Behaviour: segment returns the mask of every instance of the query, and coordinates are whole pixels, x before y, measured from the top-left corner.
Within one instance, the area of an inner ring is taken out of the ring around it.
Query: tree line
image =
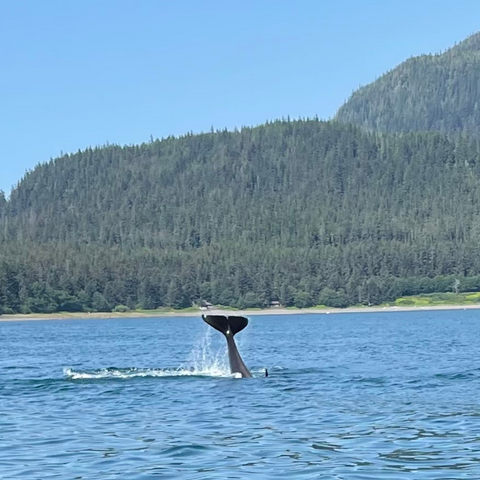
[[[316,120],[280,120],[257,127],[162,139],[136,146],[91,148],[39,165],[19,182],[8,200],[0,194],[0,308],[5,312],[106,311],[119,307],[150,309],[161,307],[183,308],[202,301],[241,308],[268,306],[273,299],[287,306],[378,304],[404,295],[451,290],[455,279],[460,279],[460,290],[477,289],[480,272],[480,144],[474,137],[424,133],[392,134],[368,132],[354,126]]]

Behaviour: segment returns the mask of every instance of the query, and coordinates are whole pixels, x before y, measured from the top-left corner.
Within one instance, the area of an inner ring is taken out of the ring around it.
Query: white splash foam
[[[219,348],[215,351],[212,346],[211,337],[211,328],[206,328],[203,336],[199,338],[191,352],[186,362],[177,368],[169,369],[133,368],[107,368],[82,371],[69,368],[64,368],[64,376],[69,379],[75,380],[94,379],[130,379],[134,378],[163,377],[199,376],[208,377],[229,377],[238,378],[238,374],[231,374],[228,367],[227,356],[227,350],[225,346]]]
[[[224,345],[215,351],[212,345],[211,328],[206,328],[203,335],[197,342],[190,354],[185,364],[180,367],[182,369],[196,372],[200,375],[217,376],[231,376],[228,365],[227,358],[228,348]]]
[[[167,377],[197,376],[212,377],[228,377],[233,376],[229,373],[225,374],[222,370],[211,369],[207,371],[200,371],[181,368],[177,369],[147,369],[129,368],[125,369],[117,368],[113,368],[81,371],[68,368],[63,370],[65,378],[74,380],[97,379],[123,379],[144,378]]]

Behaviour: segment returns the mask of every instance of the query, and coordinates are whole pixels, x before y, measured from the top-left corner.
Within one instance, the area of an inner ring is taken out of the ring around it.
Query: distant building
[[[200,307],[200,310],[209,310],[215,306],[209,302],[205,301],[203,301]]]
[[[280,302],[278,301],[271,301],[270,304],[270,308],[280,308],[282,306]]]

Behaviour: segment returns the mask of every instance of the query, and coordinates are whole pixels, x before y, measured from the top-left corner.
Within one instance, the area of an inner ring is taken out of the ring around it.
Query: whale
[[[226,338],[228,349],[228,353],[230,368],[232,374],[241,374],[242,377],[247,378],[253,377],[252,375],[242,359],[235,343],[234,336],[248,325],[248,319],[240,316],[227,316],[229,317],[218,315],[202,315],[202,319],[209,325],[223,334]]]

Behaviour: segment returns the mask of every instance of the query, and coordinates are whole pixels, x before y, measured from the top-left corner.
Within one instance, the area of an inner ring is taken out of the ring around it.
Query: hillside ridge
[[[371,83],[356,90],[338,111],[335,117],[338,121],[356,124],[368,129],[388,132],[433,131],[452,133],[462,132],[471,135],[478,135],[480,131],[480,40],[480,33],[476,33],[465,40],[442,53],[425,55],[410,58]]]

